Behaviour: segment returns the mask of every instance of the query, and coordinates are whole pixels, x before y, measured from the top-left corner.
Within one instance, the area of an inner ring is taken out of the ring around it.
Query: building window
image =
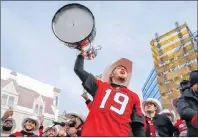
[[[1,105],[6,105],[8,97],[8,95],[2,94],[1,101]]]
[[[13,96],[9,96],[8,105],[9,107],[13,107],[14,101],[14,97]]]
[[[56,106],[58,106],[58,96],[56,96]]]
[[[39,109],[38,105],[39,104],[36,104],[34,113],[38,114],[38,107]]]
[[[43,106],[41,104],[39,111],[39,115],[40,117],[43,113]]]

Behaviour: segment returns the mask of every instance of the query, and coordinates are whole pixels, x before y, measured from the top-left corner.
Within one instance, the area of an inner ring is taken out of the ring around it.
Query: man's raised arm
[[[82,55],[78,55],[77,59],[76,60],[74,68],[74,72],[76,73],[82,82],[83,87],[87,90],[87,92],[93,96],[94,98],[97,91],[98,87],[98,86],[96,82],[96,81],[95,77],[91,74],[84,70],[84,57]]]

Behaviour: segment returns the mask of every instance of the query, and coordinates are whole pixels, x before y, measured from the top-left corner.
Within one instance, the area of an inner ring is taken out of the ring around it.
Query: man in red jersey
[[[129,84],[131,78],[132,70],[132,63],[130,60],[123,58],[117,61],[107,68],[103,74],[102,80],[96,79],[93,75],[89,73],[84,70],[84,57],[81,55],[79,55],[76,60],[74,70],[75,72],[81,80],[83,86],[89,93],[93,97],[94,101],[88,116],[82,130],[81,136],[128,136],[132,130],[134,137],[145,137],[144,126],[144,122],[143,115],[141,111],[140,102],[138,95],[127,88]]]

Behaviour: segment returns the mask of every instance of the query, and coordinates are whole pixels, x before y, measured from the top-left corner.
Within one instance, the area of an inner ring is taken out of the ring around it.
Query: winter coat
[[[169,119],[169,118],[163,115],[161,115],[157,114],[153,119],[153,121],[152,119],[155,128],[155,132],[158,133],[159,136],[162,137],[173,137],[174,127],[172,123]],[[151,137],[150,127],[148,121],[146,121],[146,137]]]
[[[181,119],[185,120],[187,125],[188,131],[188,132],[187,136],[190,137],[196,137],[194,136],[198,137],[198,129],[196,129],[196,128],[192,126],[191,121],[194,115],[198,114],[198,96],[196,96],[192,89],[187,89],[179,99],[177,105],[177,111],[179,114],[181,118]]]

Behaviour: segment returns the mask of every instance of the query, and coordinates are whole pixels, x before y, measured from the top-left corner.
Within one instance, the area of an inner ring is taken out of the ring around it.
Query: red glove
[[[198,128],[198,114],[195,115],[195,117],[194,115],[191,121],[191,124],[196,128]]]

